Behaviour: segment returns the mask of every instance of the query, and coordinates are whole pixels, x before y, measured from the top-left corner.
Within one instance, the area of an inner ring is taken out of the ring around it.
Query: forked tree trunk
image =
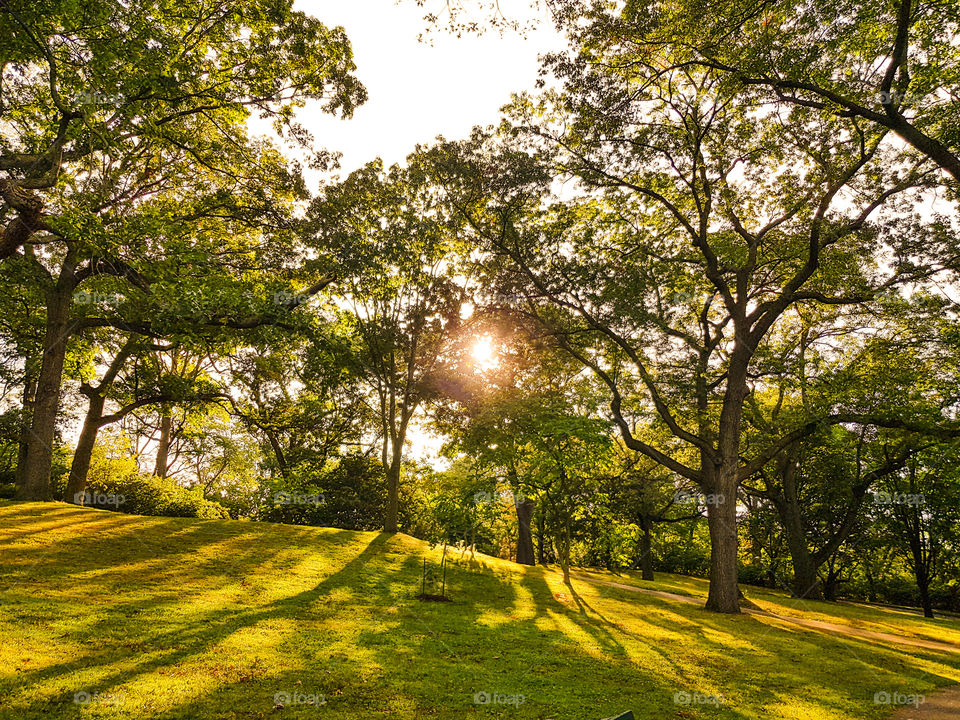
[[[780,472],[783,491],[782,497],[773,497],[773,503],[780,516],[794,571],[792,590],[793,595],[798,598],[819,600],[823,599],[823,592],[817,570],[819,566],[808,546],[801,513],[799,491],[797,485],[797,455],[798,449],[795,445],[787,451],[780,464]]]

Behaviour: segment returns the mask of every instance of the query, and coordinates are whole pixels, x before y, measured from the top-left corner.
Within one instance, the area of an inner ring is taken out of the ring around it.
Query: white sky
[[[422,9],[412,0],[403,0],[398,4],[391,0],[298,0],[296,8],[313,15],[329,26],[344,26],[353,47],[358,77],[368,90],[369,100],[354,113],[353,119],[341,120],[320,112],[318,106],[306,107],[299,118],[313,132],[317,146],[342,152],[342,176],[380,155],[387,165],[404,160],[417,143],[427,143],[442,133],[448,140],[466,137],[473,126],[496,123],[500,108],[510,100],[511,93],[533,89],[539,70],[538,54],[563,48],[563,39],[546,19],[524,38],[515,33],[501,35],[495,32],[458,38],[439,29],[428,36],[433,45],[417,41],[427,26],[422,16],[429,10],[438,11],[444,0],[434,0]],[[518,12],[528,12],[525,2],[513,2]]]

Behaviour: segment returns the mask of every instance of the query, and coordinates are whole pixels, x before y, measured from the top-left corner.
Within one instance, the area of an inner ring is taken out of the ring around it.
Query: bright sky
[[[343,25],[352,43],[358,77],[368,90],[369,100],[347,121],[322,114],[317,107],[308,107],[299,115],[320,146],[343,153],[341,174],[346,174],[380,155],[387,165],[404,160],[417,143],[427,143],[442,133],[448,140],[466,137],[473,126],[495,123],[499,117],[499,109],[509,101],[512,92],[532,90],[539,70],[538,54],[563,48],[563,39],[546,19],[524,38],[515,33],[501,35],[495,32],[458,38],[439,29],[428,36],[432,44],[418,42],[418,37],[427,27],[423,14],[443,8],[443,0],[433,0],[423,9],[410,0],[307,0],[298,0],[296,7],[317,17],[328,26]],[[518,12],[526,11],[526,2],[513,2]]]

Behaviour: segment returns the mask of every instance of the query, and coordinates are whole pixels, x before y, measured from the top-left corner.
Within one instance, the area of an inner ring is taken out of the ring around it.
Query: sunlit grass
[[[454,603],[419,603],[421,558],[439,559],[440,550],[405,536],[253,523],[127,516],[63,505],[1,503],[0,508],[0,718],[212,718],[459,718],[600,719],[632,708],[638,718],[792,718],[814,720],[885,717],[891,708],[872,703],[876,691],[929,692],[937,686],[960,681],[960,656],[898,647],[766,624],[756,617],[722,617],[698,607],[575,580],[571,590],[552,569],[525,568],[495,558],[454,554],[446,585]],[[746,590],[757,603],[816,618],[954,642],[955,621],[932,624],[917,617],[844,606],[791,607],[786,595]],[[707,590],[702,580],[669,576],[654,584],[598,572],[595,577],[698,596]],[[723,705],[676,705],[676,692],[723,697]],[[475,694],[487,692],[522,704],[475,705]],[[297,700],[324,700],[322,707],[286,702],[283,710],[274,708],[277,693]],[[90,704],[75,704],[76,693],[90,693]]]
[[[937,641],[960,645],[960,619],[952,616],[926,619],[917,611],[889,607],[861,605],[845,602],[834,603],[793,598],[787,591],[748,586],[741,586],[749,599],[760,609],[780,615],[816,620],[863,629]],[[703,600],[707,597],[708,585],[705,579],[662,573],[656,573],[656,582],[642,581],[638,572],[622,572],[612,575],[583,569],[582,576],[612,581],[689,596]]]

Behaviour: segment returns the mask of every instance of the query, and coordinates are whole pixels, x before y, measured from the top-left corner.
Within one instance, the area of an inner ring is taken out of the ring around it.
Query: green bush
[[[174,481],[147,474],[137,474],[114,476],[101,475],[89,481],[85,491],[84,506],[146,516],[186,517],[206,519],[230,519],[227,509],[217,503],[204,498],[199,488],[190,489],[177,485]],[[66,474],[55,485],[58,495],[62,494],[66,484]]]
[[[654,549],[654,566],[656,571],[704,577],[709,574],[709,565],[710,559],[709,550],[694,546],[668,544],[661,542],[656,542]]]
[[[210,519],[229,519],[228,510],[217,503],[204,499],[199,488],[189,489],[177,485],[174,481],[150,475],[130,475],[118,477],[100,477],[89,484],[87,490],[92,506],[134,514],[153,516],[188,517]]]

